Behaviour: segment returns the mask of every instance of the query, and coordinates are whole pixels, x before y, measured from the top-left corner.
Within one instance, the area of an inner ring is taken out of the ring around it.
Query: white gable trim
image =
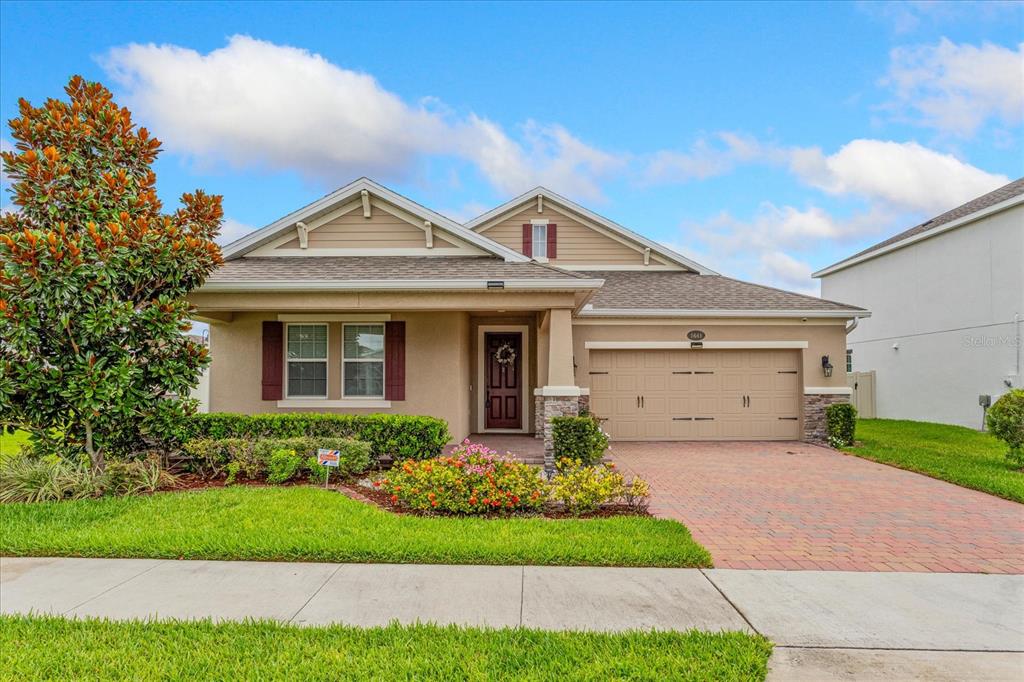
[[[480,235],[452,220],[420,205],[364,177],[357,180],[286,216],[223,247],[222,252],[225,259],[233,259],[247,254],[275,238],[283,231],[287,231],[290,238],[294,236],[294,224],[300,220],[309,224],[308,217],[352,197],[361,206],[361,192],[365,190],[377,197],[424,220],[429,220],[433,225],[491,254],[502,257],[507,262],[528,262],[530,259],[511,249]],[[307,250],[306,255],[312,255],[315,251]]]
[[[641,245],[640,252],[645,247],[651,248],[654,257],[662,256],[668,261],[676,263],[704,275],[714,275],[718,273],[659,244],[574,202],[543,187],[537,187],[465,223],[466,227],[478,232],[485,230],[514,211],[520,210],[538,197],[543,197],[545,202],[544,209],[550,208],[548,203],[558,204],[590,222],[600,226],[626,240]]]

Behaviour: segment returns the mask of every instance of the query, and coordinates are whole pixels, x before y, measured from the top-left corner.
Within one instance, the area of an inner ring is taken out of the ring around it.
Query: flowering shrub
[[[385,476],[374,481],[374,486],[388,494],[392,502],[415,510],[473,514],[494,512],[533,511],[542,509],[547,497],[545,484],[536,468],[514,460],[498,456],[496,452],[466,439],[451,455],[418,461],[410,459],[396,464]]]
[[[633,511],[639,513],[646,512],[649,506],[650,498],[650,488],[647,482],[640,478],[634,478],[630,483],[625,486],[622,496],[623,503]]]
[[[624,477],[614,470],[614,464],[589,466],[581,460],[564,458],[558,462],[558,472],[551,481],[551,495],[553,499],[562,503],[568,512],[577,515],[594,511],[601,505],[613,502],[624,494],[626,487]]]

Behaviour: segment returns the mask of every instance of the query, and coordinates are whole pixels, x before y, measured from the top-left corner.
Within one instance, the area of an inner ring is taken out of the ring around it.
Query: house
[[[984,404],[1013,387],[1021,387],[1021,325],[1024,320],[1024,177],[911,228],[814,274],[821,279],[822,297],[856,301],[874,313],[848,335],[848,372],[874,371],[876,416],[983,427]]]
[[[550,417],[587,408],[605,420],[606,428],[616,440],[823,440],[823,406],[849,396],[842,371],[830,371],[845,353],[847,326],[869,313],[856,307],[730,279],[546,189],[536,188],[465,224],[459,224],[364,177],[223,248],[225,262],[191,298],[199,319],[210,323],[210,410],[252,413],[302,410],[423,414],[445,418],[455,439],[474,433],[522,433],[544,438],[550,464]]]

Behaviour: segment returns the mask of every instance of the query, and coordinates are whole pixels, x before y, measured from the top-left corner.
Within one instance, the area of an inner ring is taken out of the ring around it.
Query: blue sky
[[[802,291],[818,291],[808,272],[1024,174],[1024,3],[602,4],[54,3],[0,3],[0,115],[14,117],[19,96],[37,103],[56,95],[74,72],[106,83],[165,144],[157,168],[159,193],[170,208],[181,193],[198,187],[224,196],[227,234],[237,237],[365,174],[455,219],[467,219],[540,183],[728,275]]]

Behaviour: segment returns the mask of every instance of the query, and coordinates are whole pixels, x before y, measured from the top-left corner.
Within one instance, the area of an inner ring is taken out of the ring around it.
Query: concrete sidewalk
[[[557,630],[689,629],[758,631],[777,644],[771,674],[774,679],[1024,679],[1024,576],[1001,575],[557,567],[340,564],[48,558],[0,558],[0,613],[54,613],[70,617],[214,619],[270,618],[301,625],[336,623],[364,626],[417,621],[496,627],[526,627]]]

